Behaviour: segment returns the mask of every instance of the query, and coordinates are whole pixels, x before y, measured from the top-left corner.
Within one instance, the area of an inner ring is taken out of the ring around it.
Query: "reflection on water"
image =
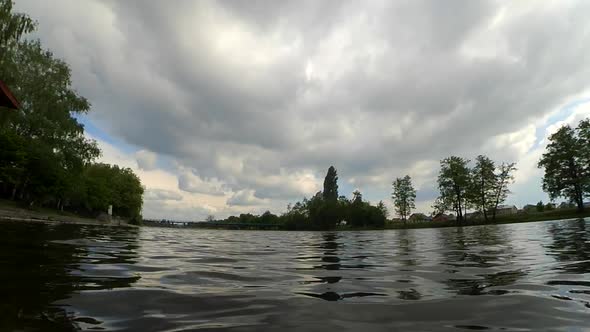
[[[86,330],[167,331],[210,329],[257,330],[434,330],[500,329],[505,330],[585,330],[590,318],[590,220],[569,220],[552,222],[458,228],[359,232],[270,232],[160,229],[156,228],[128,229],[87,226],[1,223],[3,237],[0,243],[0,296],[0,331],[51,331]]]

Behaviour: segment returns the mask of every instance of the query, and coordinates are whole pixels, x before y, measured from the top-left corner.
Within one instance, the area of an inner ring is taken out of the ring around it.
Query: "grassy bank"
[[[42,207],[27,207],[18,202],[8,200],[0,199],[0,221],[14,221],[37,222],[46,222],[67,223],[91,225],[101,225],[126,226],[129,224],[122,222],[120,223],[116,221],[108,222],[100,221],[95,218],[80,216],[70,212]]]
[[[482,219],[464,221],[462,225],[459,225],[456,221],[436,222],[431,221],[411,223],[404,224],[400,222],[392,223],[388,223],[385,228],[388,229],[403,229],[426,228],[456,227],[459,226],[470,226],[496,224],[503,224],[518,223],[554,220],[590,217],[590,209],[585,210],[583,213],[579,213],[576,209],[557,209],[555,210],[539,213],[527,213],[510,215],[498,216],[495,221],[491,221],[486,222]]]

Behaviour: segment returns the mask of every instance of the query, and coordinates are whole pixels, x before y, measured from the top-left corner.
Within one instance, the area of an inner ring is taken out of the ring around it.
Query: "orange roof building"
[[[7,86],[0,79],[0,107],[3,107],[11,109],[18,109],[20,108],[20,104],[16,98]]]

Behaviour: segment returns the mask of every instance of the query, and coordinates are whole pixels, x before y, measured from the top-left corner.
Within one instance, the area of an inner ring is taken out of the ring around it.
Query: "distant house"
[[[561,209],[570,209],[575,208],[575,204],[570,202],[563,202],[559,204],[558,208]]]
[[[20,105],[17,99],[16,98],[5,83],[0,80],[0,108],[2,107],[10,109],[19,109]]]
[[[477,220],[482,218],[483,216],[483,214],[481,212],[477,211],[476,212],[468,213],[465,214],[465,218],[468,220]]]
[[[522,211],[527,212],[535,212],[537,211],[537,207],[536,205],[529,204],[525,205],[522,209]]]
[[[442,222],[451,221],[456,219],[454,215],[450,214],[438,213],[432,219],[433,222]]]
[[[496,210],[496,215],[509,215],[516,214],[518,213],[518,209],[516,206],[512,205],[500,205]]]
[[[431,219],[422,213],[414,213],[407,219],[411,222],[417,222],[428,221]]]

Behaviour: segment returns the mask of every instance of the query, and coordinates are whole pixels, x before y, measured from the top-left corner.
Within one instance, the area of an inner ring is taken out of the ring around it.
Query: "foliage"
[[[338,198],[338,186],[337,182],[338,178],[336,169],[332,166],[330,166],[324,180],[323,187],[323,198],[327,201],[335,202]]]
[[[407,218],[411,213],[412,209],[415,209],[416,190],[414,188],[411,181],[411,177],[408,175],[402,178],[396,178],[392,185],[393,187],[392,197],[395,208],[396,213],[400,216],[401,220],[405,222]]]
[[[538,212],[542,212],[544,211],[544,207],[545,207],[542,201],[539,201],[536,205],[536,211]]]
[[[440,192],[440,196],[435,203],[435,208],[436,212],[443,213],[448,210],[452,210],[456,213],[458,222],[461,223],[464,217],[464,214],[468,200],[468,192],[470,185],[470,171],[468,167],[469,160],[464,159],[456,156],[452,156],[441,160],[441,167],[438,178],[438,184]]]
[[[497,184],[495,171],[496,167],[494,161],[488,157],[480,154],[476,159],[476,163],[471,172],[472,179],[469,194],[469,199],[477,210],[483,214],[485,220],[488,221],[488,211],[494,210],[495,197]]]
[[[273,225],[290,230],[321,230],[332,229],[345,220],[347,225],[357,228],[380,228],[384,227],[387,215],[387,211],[382,201],[377,206],[373,206],[369,202],[363,201],[362,194],[358,191],[354,191],[352,200],[342,196],[333,199],[338,187],[335,167],[330,167],[323,186],[327,192],[318,192],[311,198],[305,198],[300,202],[288,206],[287,212],[280,216],[276,216],[268,211],[258,216],[250,214],[242,214],[238,217],[232,216],[220,221],[221,224],[231,224],[238,223],[252,225],[258,224],[262,227]]]
[[[588,120],[583,120],[575,130],[567,125],[563,126],[556,132],[549,137],[549,143],[546,148],[546,150],[537,166],[544,169],[543,184],[543,190],[548,193],[552,200],[562,197],[576,203],[578,210],[582,212],[584,208],[583,203],[584,197],[590,193],[590,165],[589,167],[590,154],[589,149],[590,125]]]
[[[510,192],[508,188],[508,184],[511,184],[514,180],[513,172],[516,171],[515,163],[502,163],[498,170],[498,174],[496,174],[495,179],[495,184],[494,188],[495,194],[495,199],[492,205],[492,219],[495,220],[498,206],[504,202]]]
[[[13,7],[13,0],[0,0],[0,64],[2,64],[2,58],[8,48],[14,46],[21,38],[25,34],[34,31],[36,24],[28,15],[20,13],[15,13],[12,11]]]

